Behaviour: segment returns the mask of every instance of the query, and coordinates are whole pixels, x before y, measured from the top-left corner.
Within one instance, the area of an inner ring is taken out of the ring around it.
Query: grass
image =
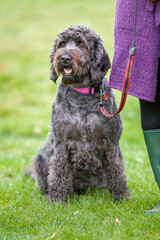
[[[84,24],[93,28],[102,36],[106,49],[112,59],[113,53],[113,34],[114,22],[115,0],[103,0],[99,1],[93,0],[83,0],[79,1],[67,0],[37,0],[33,1],[4,0],[0,1],[0,34],[1,38],[0,53],[0,166],[0,239],[19,240],[34,239],[83,240],[160,239],[159,230],[160,214],[147,216],[143,213],[145,209],[151,209],[159,201],[159,192],[152,173],[146,151],[140,126],[140,120],[138,100],[132,97],[128,97],[127,105],[122,113],[124,131],[121,140],[121,147],[125,161],[126,173],[132,197],[129,201],[115,204],[107,190],[89,191],[82,196],[73,195],[65,206],[58,202],[54,207],[40,193],[36,184],[24,175],[23,170],[29,164],[31,159],[45,139],[49,128],[51,107],[56,91],[57,85],[53,85],[49,79],[50,62],[48,57],[52,43],[59,31],[72,24]],[[118,103],[121,95],[116,91]],[[117,218],[120,223],[115,223]]]

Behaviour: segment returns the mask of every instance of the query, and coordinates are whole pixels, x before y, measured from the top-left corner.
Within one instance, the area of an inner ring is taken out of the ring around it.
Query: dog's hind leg
[[[48,174],[49,170],[49,165],[50,159],[52,152],[52,146],[50,136],[48,136],[47,140],[41,147],[38,153],[34,158],[33,160],[34,166],[34,170],[36,174],[36,179],[38,183],[40,191],[45,194],[47,193],[48,186],[47,179]]]
[[[126,177],[124,171],[124,167],[122,155],[119,146],[117,146],[110,144],[109,148],[106,154],[107,161],[104,167],[106,181],[108,190],[113,194],[114,194],[114,200],[117,201],[121,199],[129,199],[130,195],[130,193],[127,183]]]
[[[39,154],[34,157],[34,167],[36,174],[36,179],[38,183],[40,191],[45,194],[47,193],[48,186],[47,182],[48,170],[48,166],[46,166],[45,159]]]
[[[54,150],[54,153],[51,158],[49,170],[48,181],[48,197],[52,200],[50,201],[54,202],[57,200],[66,201],[73,192],[73,175],[70,164],[69,163],[69,156],[67,151],[65,148],[65,146],[60,143],[59,143]]]

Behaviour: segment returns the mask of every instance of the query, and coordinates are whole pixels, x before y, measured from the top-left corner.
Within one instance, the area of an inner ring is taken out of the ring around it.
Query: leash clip
[[[129,55],[131,56],[135,56],[136,54],[136,45],[134,44],[132,44],[131,48],[130,46]]]
[[[98,108],[103,107],[103,99],[104,93],[103,88],[100,88],[100,102],[98,104]]]

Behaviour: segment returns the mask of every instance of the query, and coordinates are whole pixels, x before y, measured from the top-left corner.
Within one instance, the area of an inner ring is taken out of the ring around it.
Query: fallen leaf
[[[56,233],[57,232],[53,233],[53,235],[48,238],[51,239],[55,237]]]
[[[116,218],[116,223],[119,224],[120,224],[120,222],[118,218]]]
[[[75,215],[79,214],[79,211],[76,211],[72,213]]]

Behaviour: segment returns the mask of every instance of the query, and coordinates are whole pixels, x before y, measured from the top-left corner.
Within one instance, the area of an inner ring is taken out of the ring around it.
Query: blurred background
[[[37,153],[39,147],[45,140],[49,129],[51,110],[52,105],[58,84],[56,85],[49,80],[50,70],[50,62],[49,55],[51,47],[58,33],[69,25],[82,24],[90,27],[100,34],[103,40],[104,45],[112,61],[114,46],[114,34],[115,0],[83,0],[79,1],[75,0],[25,0],[21,1],[15,0],[0,0],[0,87],[0,161],[1,165],[0,176],[13,176],[21,172],[24,167],[29,164],[33,155]],[[129,96],[127,102],[126,106],[122,113],[124,131],[121,140],[121,144],[126,166],[126,172],[129,177],[131,185],[134,185],[134,177],[139,178],[139,183],[145,180],[146,175],[143,171],[148,171],[152,175],[146,152],[144,145],[140,124],[139,107],[137,99]],[[118,104],[119,104],[120,93],[115,91]],[[138,170],[135,177],[135,171],[136,167]],[[4,181],[4,177],[0,179]],[[107,77],[110,77],[108,72]]]
[[[82,24],[95,29],[102,37],[106,48],[111,58],[113,54],[113,37],[114,15],[115,1],[111,0],[104,1],[86,0],[79,1],[71,0],[49,0],[45,1],[41,0],[33,0],[35,1],[25,0],[21,1],[15,0],[0,0],[0,34],[1,38],[0,51],[0,99],[1,105],[0,109],[1,119],[1,135],[9,134],[26,136],[34,133],[39,135],[42,128],[48,128],[48,124],[44,124],[44,120],[49,114],[57,86],[52,83],[49,79],[50,69],[50,62],[49,55],[51,47],[58,33],[69,25]]]

